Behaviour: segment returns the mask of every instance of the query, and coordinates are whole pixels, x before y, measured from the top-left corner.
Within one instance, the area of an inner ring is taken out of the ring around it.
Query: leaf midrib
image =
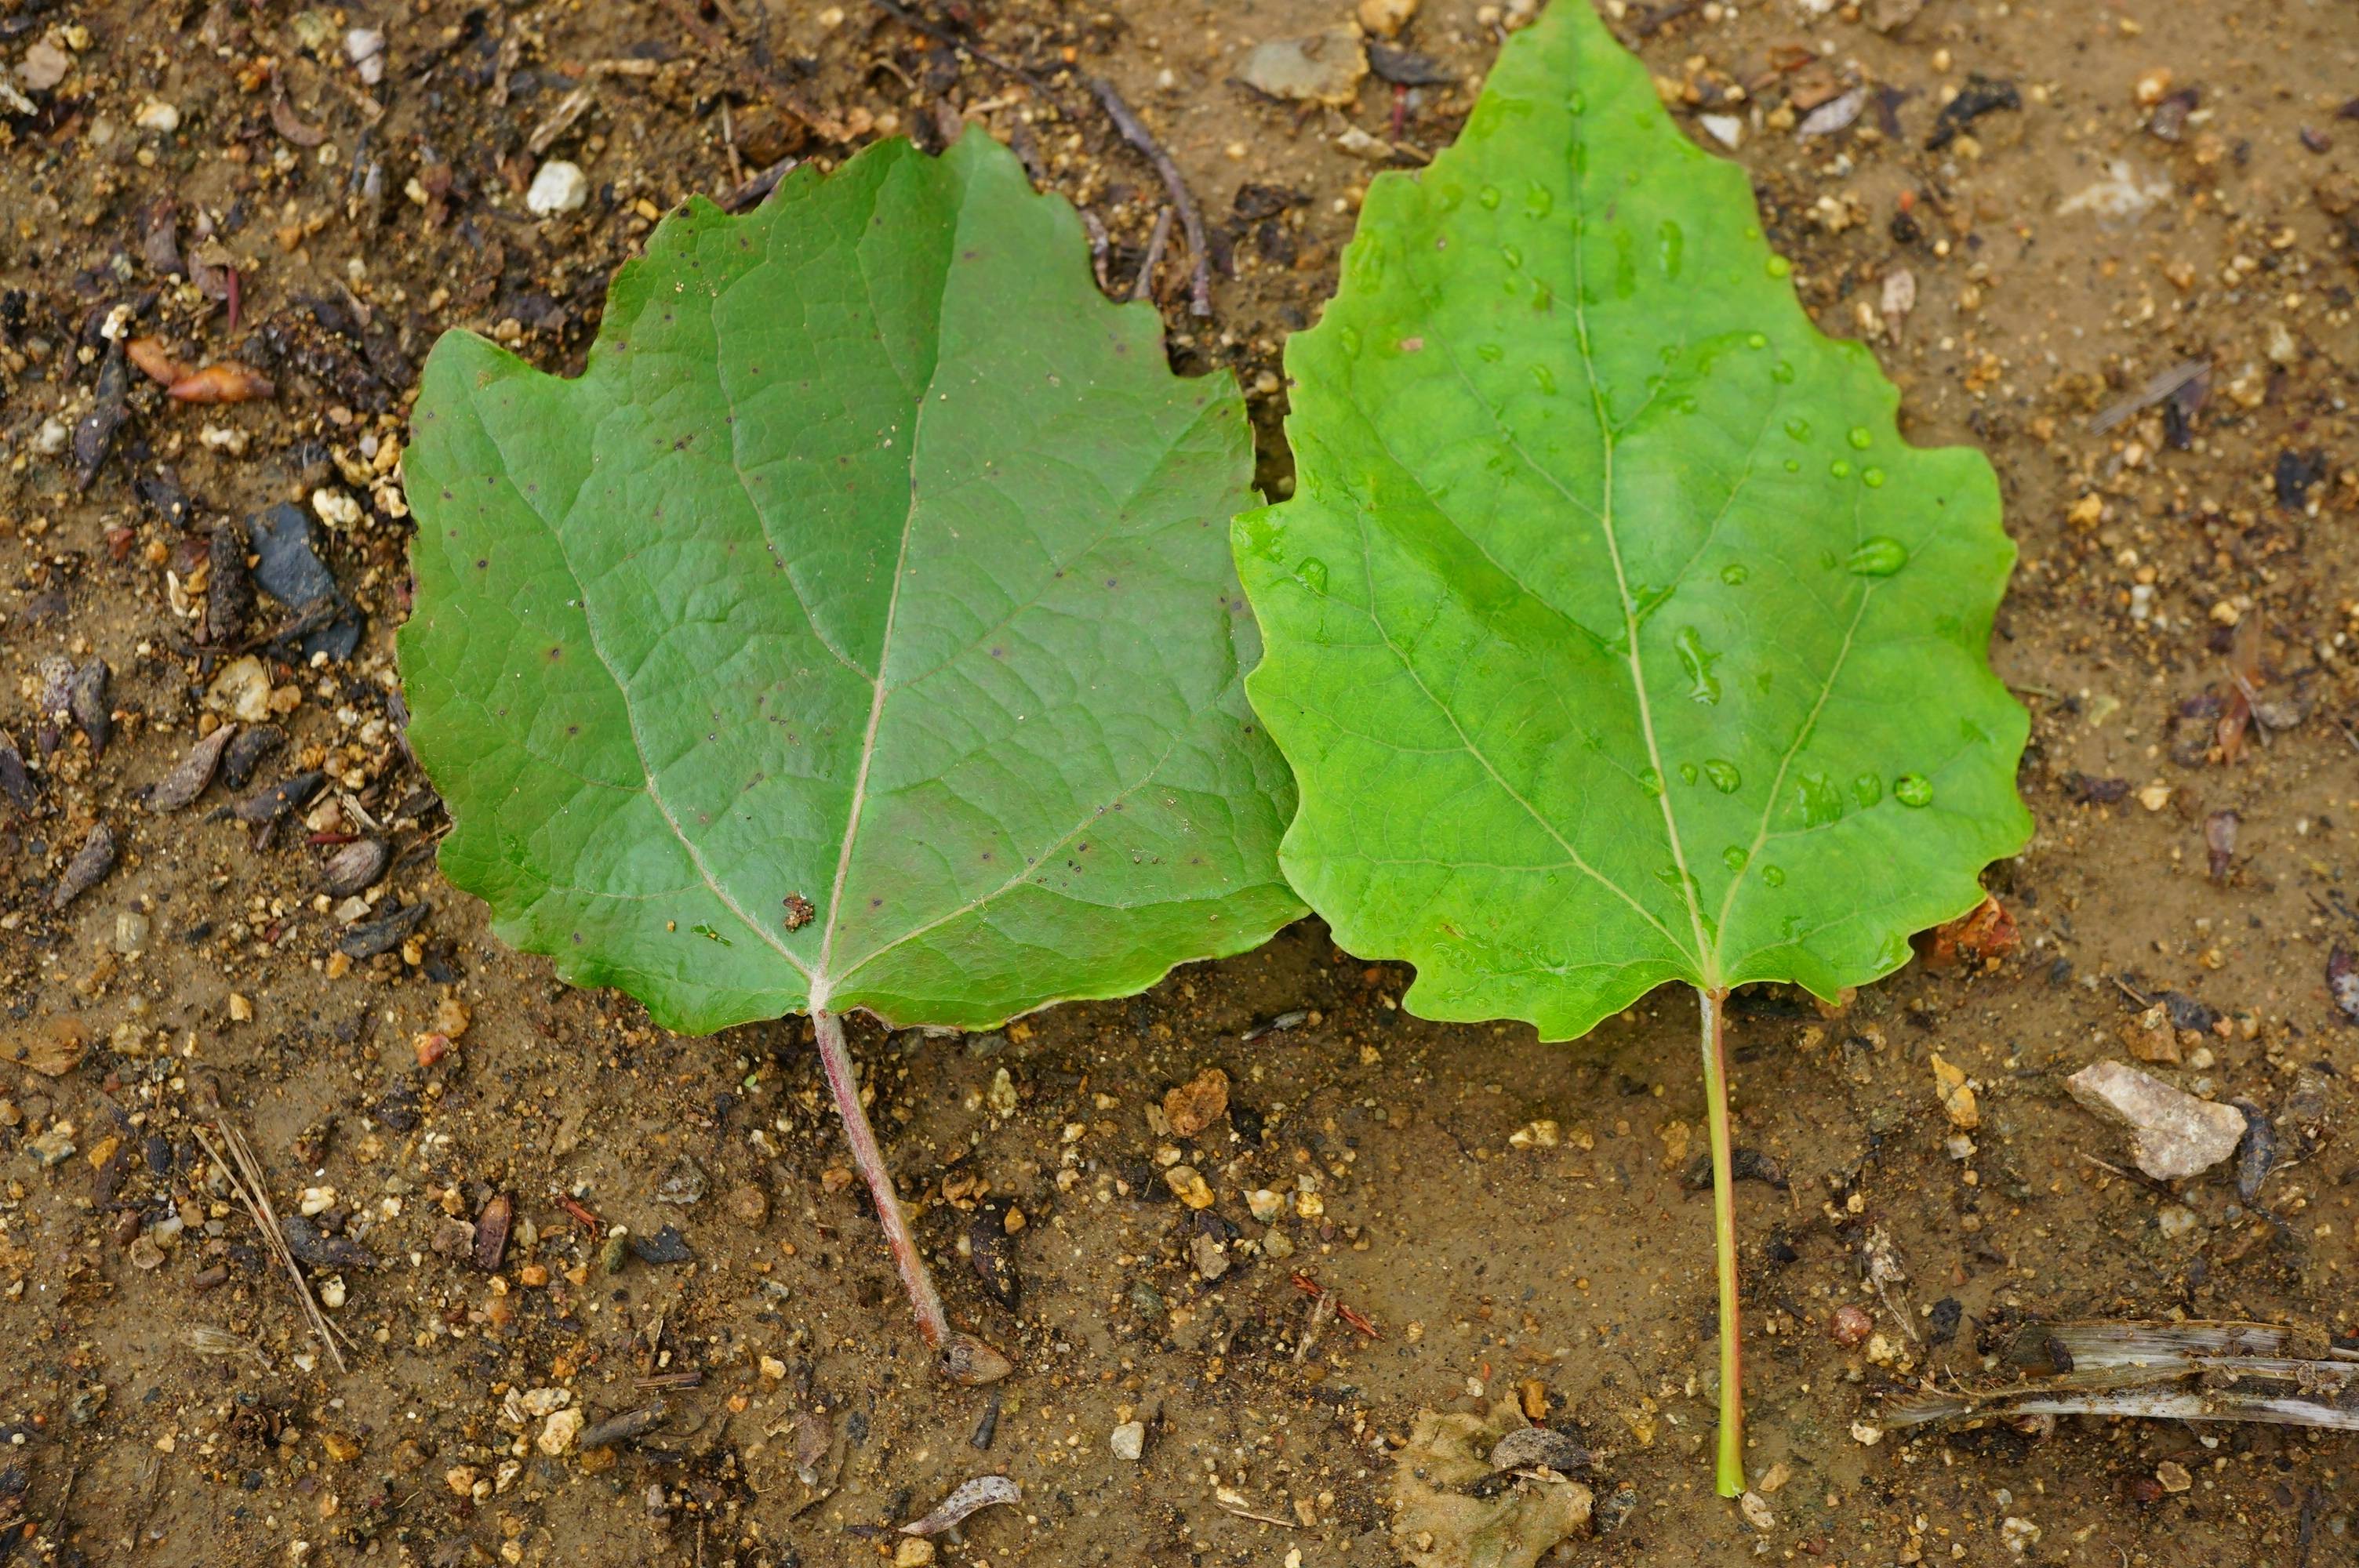
[[[1654,791],[1662,814],[1682,897],[1690,916],[1701,985],[1710,990],[1721,990],[1721,965],[1716,943],[1707,944],[1693,876],[1689,868],[1654,726],[1640,644],[1640,619],[1629,590],[1614,522],[1614,460],[1616,442],[1591,346],[1587,312],[1584,222],[1574,233],[1572,309],[1582,369],[1590,392],[1600,447],[1600,503],[1594,514],[1609,553],[1625,621],[1625,643]],[[1575,212],[1588,213],[1587,157],[1570,157]],[[1582,124],[1577,115],[1571,121],[1571,137],[1576,156],[1582,146]],[[1577,28],[1573,36],[1574,77],[1581,75],[1582,46]]]
[[[878,643],[871,701],[836,869],[828,902],[819,954],[810,975],[809,1011],[816,1017],[832,999],[833,977],[829,971],[835,940],[840,930],[842,898],[864,814],[867,788],[883,714],[892,688],[886,679],[908,554],[920,501],[919,480],[928,406],[944,361],[942,333],[955,268],[954,261],[967,222],[969,188],[962,181],[933,319],[934,351],[924,384],[917,390],[908,444],[908,500],[900,531],[886,614]],[[869,289],[872,309],[875,295]]]

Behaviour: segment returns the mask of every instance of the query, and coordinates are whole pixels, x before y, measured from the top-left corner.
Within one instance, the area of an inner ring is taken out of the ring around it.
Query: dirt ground
[[[1180,369],[1234,368],[1263,434],[1263,482],[1285,483],[1278,348],[1326,297],[1374,155],[1405,168],[1450,139],[1499,40],[1500,6],[1424,0],[1395,48],[1341,109],[1273,100],[1240,80],[1252,45],[1353,25],[1349,0],[769,0],[614,5],[0,0],[0,728],[27,762],[0,813],[0,1563],[838,1563],[916,1561],[893,1530],[973,1475],[1006,1474],[1025,1494],[938,1543],[946,1563],[1392,1565],[1395,1459],[1420,1410],[1474,1412],[1513,1395],[1591,1448],[1597,1522],[1553,1563],[2322,1564],[2356,1562],[2353,1438],[2277,1427],[2103,1422],[1884,1433],[1877,1396],[1932,1372],[1978,1375],[2011,1325],[2047,1314],[2257,1317],[2352,1336],[2359,1152],[2342,1141],[2359,1049],[2327,983],[2331,946],[2359,938],[2345,881],[2359,798],[2356,696],[2359,18],[2345,0],[1712,2],[1607,7],[1701,141],[1734,137],[1803,298],[1829,331],[1868,339],[1903,388],[1913,438],[1980,444],[1999,470],[2023,557],[1994,655],[2036,718],[2021,782],[2039,834],[1987,881],[2021,925],[2021,950],[1980,971],[1913,965],[1832,1017],[1779,993],[1735,1000],[1737,1138],[1770,1177],[1740,1186],[1752,1453],[1767,1523],[1711,1497],[1712,1281],[1692,1006],[1666,993],[1568,1048],[1514,1027],[1435,1027],[1397,1010],[1406,973],[1343,956],[1308,921],[1259,953],[981,1037],[857,1036],[882,1132],[958,1316],[1020,1362],[995,1390],[950,1390],[929,1376],[797,1022],[687,1042],[504,949],[432,870],[440,808],[401,749],[390,636],[407,609],[397,457],[416,366],[440,330],[473,326],[554,369],[579,366],[610,273],[672,203],[878,136],[983,124],[1105,227],[1107,280],[1127,290],[1166,196],[1081,80],[1110,79],[1172,153],[1212,229],[1213,315],[1191,317],[1181,243],[1155,276]],[[2229,1167],[2159,1190],[2060,1086],[2079,1065],[2142,1049],[2172,1081],[2273,1115],[2280,1163],[2248,1204]],[[345,1344],[335,1365],[223,1173],[241,1133]],[[153,809],[174,765],[240,702],[286,737],[177,816]],[[235,358],[276,382],[273,398],[190,404],[118,362],[109,336],[153,335],[185,369]],[[1210,1065],[1234,1079],[1230,1113],[1190,1142],[1157,1123],[1162,1092]],[[560,1400],[593,1422],[662,1402],[642,1435],[552,1457],[533,1441]],[[234,521],[286,502],[310,522],[249,551],[283,590],[241,604]],[[545,157],[588,172],[582,209],[538,220],[524,197]],[[1933,1053],[1972,1076],[1982,1125],[1961,1135],[1936,1096]],[[1212,1183],[1214,1222],[1173,1201],[1158,1167],[1183,1158]],[[60,908],[78,854],[103,826],[115,863]],[[1860,1260],[1880,1234],[1908,1273],[1879,1300]],[[1021,1285],[1012,1312],[965,1260],[978,1245]],[[1838,1305],[1871,1311],[1876,1337],[1847,1348],[1830,1331]],[[1248,1192],[1307,1193],[1266,1225]]]

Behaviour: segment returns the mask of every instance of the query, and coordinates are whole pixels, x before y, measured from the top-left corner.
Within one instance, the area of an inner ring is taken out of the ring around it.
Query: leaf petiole
[[[1697,987],[1701,1013],[1701,1048],[1709,1126],[1717,1275],[1720,1370],[1720,1409],[1715,1487],[1720,1496],[1735,1498],[1745,1490],[1743,1441],[1741,1326],[1738,1313],[1737,1249],[1734,1205],[1731,1128],[1725,1072],[1723,1005],[1726,990]]]
[[[858,1080],[846,1043],[840,1015],[815,1008],[811,1014],[821,1061],[856,1167],[869,1188],[884,1236],[925,1341],[936,1351],[940,1368],[950,1380],[967,1385],[989,1383],[1006,1376],[1014,1368],[1006,1357],[981,1339],[952,1328],[928,1268],[917,1246],[872,1126],[860,1101]]]

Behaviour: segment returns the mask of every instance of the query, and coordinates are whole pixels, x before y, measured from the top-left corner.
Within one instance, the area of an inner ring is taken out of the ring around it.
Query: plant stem
[[[979,1339],[953,1329],[907,1221],[892,1177],[859,1097],[859,1086],[839,1015],[815,1008],[811,1015],[821,1059],[854,1163],[868,1186],[890,1252],[926,1343],[936,1351],[944,1374],[962,1383],[989,1383],[1013,1368],[1005,1357]]]
[[[1717,1271],[1720,1369],[1720,1412],[1715,1487],[1722,1497],[1735,1498],[1745,1490],[1743,1443],[1741,1327],[1738,1310],[1737,1250],[1732,1172],[1732,1139],[1724,1059],[1723,1004],[1726,991],[1697,988],[1701,1010],[1701,1044],[1712,1160],[1714,1232]]]

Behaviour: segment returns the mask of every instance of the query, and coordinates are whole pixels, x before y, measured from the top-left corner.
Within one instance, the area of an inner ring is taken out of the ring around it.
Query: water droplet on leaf
[[[1316,557],[1308,557],[1298,563],[1293,574],[1296,579],[1313,593],[1324,595],[1328,589],[1329,572],[1326,564]]]
[[[1767,276],[1773,278],[1786,278],[1790,275],[1791,267],[1790,264],[1784,256],[1773,254],[1767,260],[1766,268]]]
[[[1830,465],[1829,471],[1832,476],[1840,479],[1848,478],[1853,470],[1849,460],[1836,459]]]
[[[1871,443],[1872,436],[1864,427],[1854,427],[1849,430],[1847,438],[1853,449],[1865,450]]]
[[[1786,874],[1780,867],[1774,865],[1767,865],[1762,868],[1761,877],[1764,883],[1771,888],[1782,887],[1786,880]]]
[[[1746,851],[1739,846],[1732,845],[1724,849],[1722,857],[1723,864],[1733,872],[1741,872],[1747,862],[1748,857]]]
[[[1501,203],[1502,194],[1496,187],[1486,184],[1481,188],[1478,193],[1478,201],[1485,210],[1496,210]]]
[[[1898,541],[1887,536],[1876,535],[1864,540],[1850,555],[1844,563],[1847,569],[1854,575],[1875,578],[1889,578],[1901,570],[1908,561],[1908,548]]]
[[[1871,773],[1863,773],[1854,780],[1853,792],[1862,808],[1873,807],[1880,802],[1883,793],[1882,782],[1877,774]]]
[[[1806,827],[1822,826],[1840,819],[1844,812],[1841,795],[1833,781],[1822,773],[1811,773],[1801,775],[1797,782],[1797,792]]]
[[[1894,780],[1893,795],[1905,806],[1919,808],[1929,806],[1933,798],[1933,788],[1930,781],[1919,774],[1906,773]]]
[[[1871,466],[1864,470],[1861,476],[1864,484],[1872,489],[1880,489],[1885,482],[1886,476],[1880,468]]]
[[[1683,231],[1676,222],[1666,219],[1659,225],[1658,234],[1659,265],[1666,278],[1674,281],[1679,277],[1683,263],[1684,243]]]
[[[1798,441],[1807,440],[1811,433],[1808,421],[1800,416],[1792,416],[1785,422],[1784,428],[1788,437]]]
[[[1703,774],[1715,789],[1723,794],[1734,794],[1742,785],[1742,777],[1739,769],[1732,762],[1723,759],[1711,759],[1703,764]]]
[[[1719,575],[1723,583],[1733,586],[1739,585],[1746,581],[1749,576],[1749,569],[1741,563],[1732,563],[1723,568]]]
[[[1712,666],[1722,655],[1707,650],[1698,629],[1691,626],[1680,628],[1674,635],[1674,648],[1682,668],[1690,680],[1690,695],[1692,700],[1704,705],[1715,705],[1722,699],[1721,681],[1712,674]]]

